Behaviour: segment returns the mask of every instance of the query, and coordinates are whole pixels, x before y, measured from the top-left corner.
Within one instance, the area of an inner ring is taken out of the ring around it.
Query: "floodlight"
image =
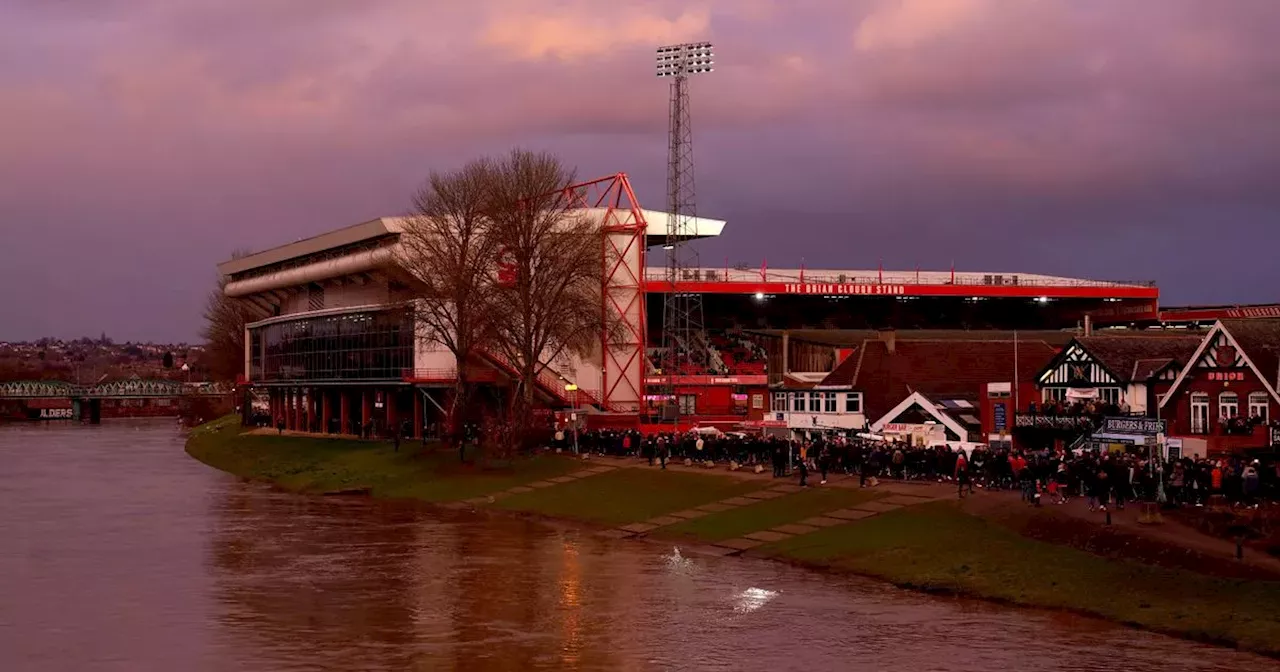
[[[701,42],[676,45],[671,45],[658,48],[656,52],[657,76],[662,77],[683,77],[692,74],[708,73],[713,71],[714,59],[713,48],[711,42]]]

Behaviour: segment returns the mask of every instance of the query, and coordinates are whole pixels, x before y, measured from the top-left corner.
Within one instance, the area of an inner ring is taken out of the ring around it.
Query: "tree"
[[[433,173],[414,197],[412,214],[407,218],[393,263],[395,273],[413,290],[416,336],[419,340],[443,346],[452,354],[456,365],[456,382],[446,421],[448,428],[447,441],[458,440],[460,460],[463,456],[463,444],[458,438],[464,412],[473,392],[467,369],[493,336],[494,284],[489,276],[495,271],[497,246],[487,211],[491,203],[496,172],[492,161],[477,160],[454,172]]]
[[[566,353],[587,354],[600,345],[600,336],[607,324],[601,307],[603,231],[601,225],[578,210],[569,188],[575,181],[575,173],[550,154],[517,150],[496,166],[490,205],[494,241],[514,270],[509,282],[495,283],[493,317],[497,347],[519,373],[519,387],[513,399],[511,422],[507,423],[517,441],[526,442],[532,438],[532,414],[538,377],[551,361]]]
[[[245,303],[226,296],[224,292],[227,281],[226,277],[220,276],[216,286],[207,297],[204,314],[205,324],[200,334],[206,341],[204,365],[213,381],[231,381],[244,372],[245,342],[245,325],[253,319],[250,307]],[[238,251],[232,254],[233,259],[247,256],[248,252]],[[173,365],[170,358],[169,366]]]
[[[166,369],[172,369],[174,365],[174,357],[172,352],[165,352],[162,359],[162,367]]]

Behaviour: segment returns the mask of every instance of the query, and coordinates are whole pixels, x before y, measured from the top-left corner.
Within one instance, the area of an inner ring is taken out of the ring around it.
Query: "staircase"
[[[540,369],[537,375],[537,381],[538,387],[551,396],[567,406],[573,406],[575,402],[575,393],[564,389],[565,385],[573,382],[567,379],[563,379],[548,366],[540,365]],[[506,356],[496,352],[484,351],[481,356],[495,364],[506,373],[514,378],[519,379],[520,375],[519,368],[512,363]],[[579,388],[576,392],[576,405],[580,408],[591,407],[603,410],[603,405],[599,400],[597,394],[587,390]]]

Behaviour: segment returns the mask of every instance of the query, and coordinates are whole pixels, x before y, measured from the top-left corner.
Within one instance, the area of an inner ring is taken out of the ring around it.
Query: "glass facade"
[[[255,382],[341,380],[399,380],[405,370],[413,367],[414,336],[411,313],[405,309],[312,317],[251,328],[251,378]]]

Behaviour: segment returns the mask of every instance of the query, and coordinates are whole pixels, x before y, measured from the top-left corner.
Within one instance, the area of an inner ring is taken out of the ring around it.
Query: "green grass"
[[[499,501],[497,506],[505,509],[539,513],[543,515],[613,525],[629,524],[753,491],[768,484],[761,481],[746,481],[730,477],[681,472],[640,469],[619,469],[564,484],[512,496]]]
[[[717,541],[739,537],[752,532],[763,530],[821,515],[825,512],[851,507],[875,498],[876,494],[867,490],[831,487],[819,487],[686,521],[660,530],[663,535],[687,536],[706,541]]]
[[[1199,574],[1108,559],[1074,549],[1028,539],[993,522],[965,514],[949,502],[914,506],[771,544],[759,549],[768,554],[873,576],[911,587],[947,590],[1026,605],[1077,610],[1124,622],[1210,641],[1233,642],[1250,650],[1278,653],[1280,645],[1280,583],[1219,579]]]
[[[291,491],[315,493],[370,487],[372,496],[414,499],[431,502],[466,499],[572,472],[584,466],[580,461],[551,455],[517,459],[501,469],[459,464],[457,452],[440,450],[432,443],[425,451],[416,441],[403,442],[399,452],[395,452],[392,443],[309,437],[241,434],[237,418],[229,416],[193,429],[185,449],[193,457],[213,467],[249,479],[270,482]]]

